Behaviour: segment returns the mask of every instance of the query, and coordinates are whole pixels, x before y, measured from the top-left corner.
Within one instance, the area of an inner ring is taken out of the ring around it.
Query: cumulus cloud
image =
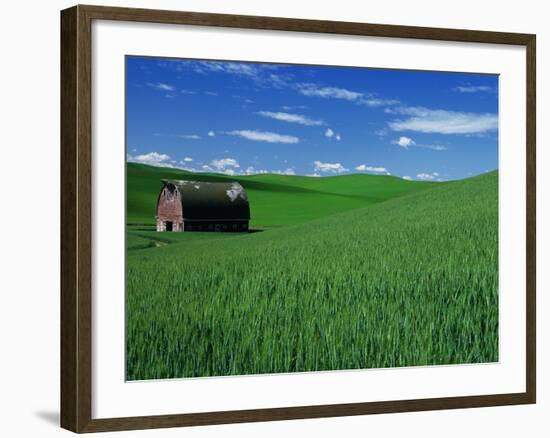
[[[190,157],[186,157],[182,160],[185,162],[192,162],[193,160],[194,159]]]
[[[398,140],[394,140],[390,143],[400,146],[404,149],[408,149],[413,146],[432,150],[437,151],[442,151],[447,150],[447,147],[441,145],[423,144],[419,144],[415,142],[412,138],[404,136],[400,136]]]
[[[439,175],[437,172],[435,172],[431,174],[429,173],[420,173],[416,175],[416,177],[417,179],[426,181],[433,180]]]
[[[388,170],[384,167],[379,167],[371,166],[364,164],[362,164],[355,167],[355,170],[364,172],[383,173],[389,174]]]
[[[294,144],[299,142],[299,138],[294,136],[278,134],[276,133],[263,131],[253,130],[235,130],[233,131],[227,132],[228,135],[239,136],[239,137],[254,141],[261,141],[271,143],[275,143]]]
[[[287,168],[287,169],[280,171],[275,171],[273,172],[279,174],[284,175],[296,175],[295,170],[291,168]]]
[[[404,136],[402,136],[397,140],[392,141],[392,144],[396,144],[403,148],[408,149],[408,147],[409,147],[416,144],[414,140],[411,138]]]
[[[412,181],[412,177],[408,176],[403,176],[402,179],[410,181]]]
[[[240,166],[237,160],[233,158],[223,158],[221,159],[216,159],[212,161],[211,160],[210,166],[218,171],[224,171],[228,169],[229,168],[239,168]]]
[[[193,134],[189,134],[191,135],[180,135],[180,138],[189,139],[197,140],[201,138],[199,135]]]
[[[215,132],[213,131],[209,131],[208,134],[209,137],[211,137],[215,136]]]
[[[340,173],[348,171],[350,169],[345,168],[341,163],[327,163],[316,160],[314,163],[314,169],[316,172],[331,173]]]
[[[256,113],[261,116],[271,118],[276,120],[288,122],[292,123],[296,123],[308,126],[317,126],[326,124],[321,120],[315,120],[303,115],[283,112],[260,111]]]
[[[340,141],[341,139],[341,135],[330,128],[327,128],[324,133],[325,137],[329,138],[330,139],[334,138],[336,141]]]
[[[422,107],[401,107],[390,111],[391,113],[404,115],[409,117],[403,120],[395,120],[387,124],[394,131],[413,131],[425,133],[454,134],[480,134],[498,129],[498,115],[489,113],[482,113],[460,112],[434,109],[430,109]]]
[[[168,166],[168,161],[172,159],[169,155],[161,153],[155,152],[150,152],[150,153],[133,156],[128,156],[128,161],[130,161],[145,164],[160,166]]]
[[[243,172],[247,175],[263,174],[270,173],[266,170],[260,169],[256,169],[252,166],[250,166]]]

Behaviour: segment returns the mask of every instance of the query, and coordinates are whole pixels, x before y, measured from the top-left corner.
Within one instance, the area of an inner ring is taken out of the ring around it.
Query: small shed
[[[170,231],[174,232],[191,231],[248,232],[249,227],[250,213],[248,198],[245,189],[237,182],[214,182],[171,180],[163,180],[157,202],[156,221],[158,232]]]

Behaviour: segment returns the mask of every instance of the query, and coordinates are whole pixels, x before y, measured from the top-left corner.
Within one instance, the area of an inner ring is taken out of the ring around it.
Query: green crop
[[[408,183],[394,178],[358,175],[324,178],[260,176],[247,180],[258,185],[248,189],[255,225],[265,227],[267,231],[245,234],[201,233],[156,233],[146,226],[128,226],[127,285],[127,377],[131,380],[431,365],[493,362],[498,360],[498,172],[494,172],[466,180],[439,184]],[[153,178],[137,178],[128,188],[129,223],[153,223],[148,212],[155,203],[161,169],[135,168],[153,174],[156,186],[151,190]],[[292,214],[272,217],[273,210],[298,210]],[[277,206],[268,206],[270,199],[278,202]]]

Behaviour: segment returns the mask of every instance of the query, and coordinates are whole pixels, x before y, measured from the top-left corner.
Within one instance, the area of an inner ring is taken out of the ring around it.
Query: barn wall
[[[157,209],[157,231],[167,231],[167,222],[172,222],[172,231],[183,231],[182,208],[180,193],[177,189],[172,191],[165,187],[160,194]]]

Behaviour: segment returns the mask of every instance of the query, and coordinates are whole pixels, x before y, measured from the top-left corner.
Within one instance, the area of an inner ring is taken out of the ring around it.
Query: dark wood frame
[[[80,5],[61,11],[61,427],[76,432],[90,432],[297,419],[507,405],[536,403],[536,252],[535,244],[536,192],[536,36],[531,34],[510,33],[295,19],[282,18],[88,6]],[[92,419],[92,352],[91,239],[91,186],[92,172],[91,139],[91,20],[112,20],[306,32],[501,44],[525,46],[527,55],[526,69],[527,79],[526,97],[527,107],[527,184],[526,307],[526,391],[521,393],[327,405],[119,418]]]

